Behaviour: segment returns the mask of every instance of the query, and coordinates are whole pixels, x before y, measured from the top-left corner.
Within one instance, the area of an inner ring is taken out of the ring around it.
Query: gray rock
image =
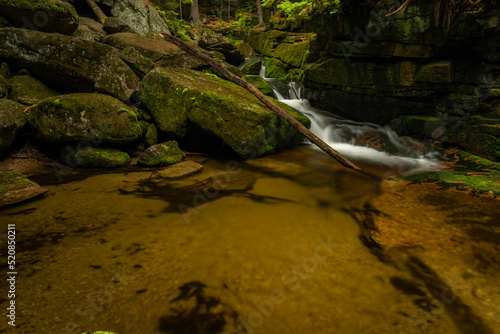
[[[195,36],[195,40],[199,46],[210,51],[217,51],[222,53],[226,57],[226,61],[230,64],[234,65],[238,65],[244,62],[245,58],[243,54],[226,38],[223,35],[216,33],[208,28],[202,27],[197,30],[199,30],[198,35]]]
[[[104,29],[102,24],[92,19],[84,17],[80,17],[80,23],[77,29],[73,35],[75,37],[83,40],[90,41],[100,42],[107,34]]]
[[[179,147],[177,141],[168,141],[170,142],[161,143],[150,147],[139,157],[138,164],[149,166],[155,166],[170,165],[178,163],[184,159],[185,154]]]
[[[168,34],[170,33],[167,25],[164,20],[153,6],[149,2],[141,0],[107,0],[103,2],[111,7],[111,13],[113,17],[117,18],[142,35],[149,35],[163,33]]]
[[[154,68],[154,63],[148,58],[144,56],[133,47],[127,47],[120,52],[120,56],[123,61],[135,72],[137,76],[141,79],[150,71]]]
[[[39,103],[31,110],[29,120],[37,139],[44,142],[75,142],[82,141],[89,142],[95,146],[101,143],[123,144],[130,143],[142,137],[142,131],[136,116],[132,109],[125,104],[110,96],[101,94],[81,93],[75,94],[62,95],[46,99]]]
[[[104,29],[107,33],[111,34],[124,32],[127,33],[139,33],[135,29],[131,27],[118,18],[114,17],[107,17],[104,23]]]
[[[203,165],[197,163],[189,160],[188,161],[184,161],[157,171],[158,173],[158,178],[165,179],[177,179],[186,177],[201,172],[203,168]]]

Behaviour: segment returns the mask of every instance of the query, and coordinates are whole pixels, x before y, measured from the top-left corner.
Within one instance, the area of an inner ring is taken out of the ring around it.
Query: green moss
[[[29,180],[20,173],[15,171],[7,171],[5,172],[0,172],[0,194],[2,194],[10,191],[22,189],[37,185],[36,183]]]
[[[106,167],[104,168],[120,167],[126,165],[130,158],[127,153],[111,148],[89,147],[85,146],[78,150],[75,146],[71,147],[66,146],[61,149],[61,160],[65,163],[71,164],[83,167]]]
[[[150,124],[147,129],[145,133],[145,142],[147,146],[152,146],[157,144],[158,138],[158,131],[155,125],[154,124]]]
[[[265,79],[258,75],[245,75],[244,74],[243,79],[250,83],[254,86],[260,91],[264,94],[269,96],[272,97],[273,95],[273,91],[272,89]]]
[[[183,160],[185,156],[185,153],[179,149],[178,143],[174,141],[167,142],[151,146],[142,154],[138,161],[139,164],[149,166],[156,166],[169,165],[177,163]]]

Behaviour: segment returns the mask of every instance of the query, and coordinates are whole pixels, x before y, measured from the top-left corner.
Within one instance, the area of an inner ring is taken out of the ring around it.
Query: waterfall
[[[312,107],[307,99],[303,99],[303,87],[297,82],[290,82],[280,91],[277,86],[275,79],[265,77],[265,66],[263,61],[260,74],[269,84],[273,90],[276,99],[292,107],[308,117],[311,121],[310,131],[338,152],[355,162],[364,162],[407,174],[425,171],[443,169],[436,157],[436,152],[418,156],[410,151],[410,146],[417,146],[414,141],[406,137],[402,140],[389,126],[383,127],[376,124],[352,121]],[[400,153],[407,156],[392,155],[361,144],[363,137],[382,136]],[[319,150],[316,146],[313,147]]]

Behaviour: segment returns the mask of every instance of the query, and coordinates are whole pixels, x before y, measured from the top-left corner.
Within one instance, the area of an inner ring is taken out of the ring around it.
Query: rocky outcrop
[[[4,99],[0,99],[0,159],[4,156],[15,140],[27,121],[26,116],[24,112],[25,106],[10,100]]]
[[[188,124],[194,125],[198,129],[209,135],[220,139],[242,158],[249,158],[276,151],[300,143],[304,138],[290,125],[268,109],[254,96],[242,88],[213,74],[207,74],[187,69],[157,68],[149,73],[141,83],[138,95],[146,107],[151,111],[160,130],[169,135],[178,138],[184,137],[188,132]],[[305,125],[309,125],[309,119],[284,104],[280,103],[281,107]]]
[[[39,186],[38,184],[28,179],[20,173],[16,171],[6,171],[4,172],[0,172],[0,207],[15,204],[41,195],[47,192],[48,190]]]
[[[226,60],[229,64],[235,65],[239,65],[245,60],[245,56],[241,52],[241,51],[226,38],[220,34],[217,33],[206,27],[199,27],[197,36],[195,34],[195,40],[199,46],[207,50],[212,51],[216,51],[221,53],[225,56]]]
[[[7,19],[12,26],[46,32],[55,32],[63,34],[70,35],[78,28],[79,18],[73,6],[67,2],[52,0],[18,0],[14,1],[10,0],[0,0],[0,12],[3,17]]]
[[[43,78],[44,82],[62,91],[98,92],[111,95],[123,101],[128,100],[139,84],[139,79],[135,74],[120,57],[119,51],[109,46],[94,42],[89,42],[58,34],[51,34],[15,28],[5,28],[0,30],[0,58],[9,64],[12,68],[19,69],[26,68],[34,77]]]
[[[9,98],[14,101],[18,102],[25,105],[31,105],[36,104],[42,100],[46,98],[58,95],[58,93],[45,86],[42,82],[34,78],[27,75],[16,75],[9,80],[10,87],[10,91]]]
[[[380,7],[374,8],[361,7],[351,12],[346,11],[341,20],[326,21],[320,17],[314,17],[300,28],[303,32],[290,32],[278,30],[284,27],[277,22],[272,23],[273,30],[253,29],[246,34],[245,40],[266,58],[266,77],[290,78],[300,79],[306,87],[306,96],[314,105],[352,119],[386,124],[399,117],[409,115],[413,117],[433,117],[441,119],[444,125],[435,130],[433,138],[466,147],[491,159],[499,159],[500,146],[496,145],[500,137],[495,137],[496,124],[500,124],[498,113],[499,99],[495,92],[500,88],[500,60],[498,56],[500,29],[500,4],[485,11],[464,12],[458,15],[447,30],[436,20],[434,4],[426,2],[411,2],[406,10],[385,18],[387,11]],[[484,150],[478,148],[492,145],[496,147]],[[465,124],[472,124],[471,129],[464,128]]]
[[[162,143],[151,146],[141,155],[138,161],[138,164],[149,166],[159,166],[172,165],[178,163],[184,159],[186,155],[179,147],[177,141],[171,141]]]
[[[52,143],[85,141],[95,143],[126,144],[139,139],[142,135],[141,127],[133,110],[125,104],[110,96],[99,94],[80,93],[74,94],[62,95],[46,99],[37,104],[30,112],[29,122],[33,129],[36,138],[41,141]]]
[[[150,35],[162,33],[170,34],[170,33],[167,25],[164,20],[159,14],[151,2],[147,0],[102,0],[101,2],[110,7],[112,16],[119,19],[119,20],[127,25],[140,34],[145,35]]]

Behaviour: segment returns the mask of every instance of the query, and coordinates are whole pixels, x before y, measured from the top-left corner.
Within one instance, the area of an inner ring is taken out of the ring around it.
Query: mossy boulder
[[[0,207],[17,203],[36,197],[47,192],[48,190],[39,186],[38,184],[28,179],[20,173],[15,171],[6,171],[4,172],[0,172]]]
[[[274,96],[273,91],[271,87],[267,82],[265,79],[258,75],[245,75],[244,74],[243,79],[247,81],[253,85],[260,91],[264,94],[269,96],[272,97]]]
[[[271,111],[259,100],[245,89],[211,74],[206,74],[188,69],[156,68],[147,75],[141,83],[139,97],[152,113],[160,130],[171,136],[181,138],[185,136],[188,130],[188,121],[207,134],[222,139],[224,143],[242,158],[250,158],[273,152],[298,144],[303,140],[302,136],[289,124]],[[310,123],[307,117],[282,103],[277,102],[279,106],[307,127]]]
[[[4,60],[15,68],[25,68],[35,77],[44,78],[44,82],[53,87],[62,91],[98,92],[111,95],[123,101],[128,100],[139,84],[139,79],[135,74],[120,57],[120,52],[114,48],[100,43],[81,40],[67,36],[15,28],[2,28],[0,32],[0,59]]]
[[[133,33],[117,33],[115,34],[109,35],[104,38],[103,43],[107,44],[122,50],[129,47],[133,47],[145,57],[151,59],[154,63],[165,57],[169,57],[181,52],[180,48],[174,44],[166,41],[161,36],[143,36]]]
[[[81,17],[80,20],[79,25],[76,31],[74,32],[73,37],[75,37],[83,40],[90,41],[100,42],[108,34],[104,31],[103,24],[94,20],[90,18],[85,17]]]
[[[101,167],[108,168],[125,166],[130,159],[129,155],[126,153],[116,149],[86,146],[79,148],[77,147],[67,146],[60,149],[60,157],[62,162],[74,167],[78,166],[85,167]]]
[[[24,112],[25,106],[13,101],[5,99],[0,99],[0,158],[4,156],[7,152],[13,143],[24,126],[27,120],[26,115]]]
[[[265,77],[268,78],[286,79],[290,79],[290,75],[289,73],[290,67],[286,64],[280,60],[276,58],[265,58]]]
[[[184,159],[186,155],[179,147],[177,141],[170,141],[168,142],[162,143],[151,146],[141,155],[138,161],[138,164],[149,166],[160,166],[176,164]]]
[[[32,109],[29,117],[29,121],[38,140],[45,142],[72,142],[81,141],[100,142],[116,144],[125,144],[139,139],[142,135],[141,127],[133,110],[125,104],[110,96],[99,94],[80,93],[76,94],[60,95],[43,100]]]
[[[141,79],[151,70],[155,67],[153,61],[143,55],[132,47],[127,47],[120,52],[120,56],[123,61],[135,72],[137,76]]]
[[[25,105],[31,105],[36,104],[42,100],[46,98],[58,95],[58,93],[45,86],[42,82],[37,79],[27,75],[16,75],[9,80],[10,87],[10,91],[9,98],[14,101],[18,102]]]
[[[136,0],[115,0],[111,2],[111,12],[112,16],[119,19],[136,31],[143,35],[166,34],[170,34],[169,29],[164,19],[159,14],[155,7],[150,1]]]
[[[0,11],[5,18],[8,19],[12,26],[28,29],[37,30],[45,32],[55,32],[63,34],[70,35],[77,29],[79,22],[79,17],[74,7],[70,4],[66,2],[53,0],[0,0]]]

